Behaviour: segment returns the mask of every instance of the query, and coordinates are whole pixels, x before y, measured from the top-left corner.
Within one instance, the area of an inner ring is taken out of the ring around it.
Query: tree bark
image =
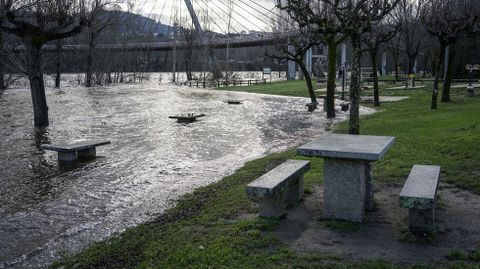
[[[327,38],[326,40],[328,52],[328,57],[327,61],[328,61],[327,87],[327,91],[326,96],[327,100],[326,104],[327,118],[336,118],[335,104],[335,100],[336,78],[337,54],[337,45],[333,37],[331,38]]]
[[[440,50],[439,55],[437,59],[436,71],[434,83],[432,93],[431,109],[437,109],[437,102],[438,92],[439,80],[442,75],[443,67],[442,69],[443,60],[444,62],[446,44],[441,43],[440,46]]]
[[[397,54],[396,53],[392,53],[394,64],[395,74],[395,79],[398,80],[399,78],[398,66],[399,58]]]
[[[31,93],[34,115],[34,123],[35,127],[45,127],[49,125],[48,110],[45,93],[43,73],[42,58],[41,48],[44,42],[38,41],[38,36],[24,36],[23,40],[26,49],[25,53],[27,74],[30,84]]]
[[[3,64],[0,60],[0,94],[6,89],[5,78],[5,73]]]
[[[376,106],[380,106],[379,93],[378,72],[377,74],[378,69],[377,60],[378,52],[377,48],[373,48],[373,47],[369,49],[369,53],[371,58],[372,69],[373,73],[374,93],[374,105]]]
[[[61,74],[62,56],[62,42],[61,40],[57,40],[57,45],[56,43],[57,49],[57,56],[56,69],[55,86],[58,90],[60,88],[61,84]]]
[[[89,39],[89,47],[87,53],[87,63],[85,77],[85,86],[88,87],[93,87],[93,66],[92,68],[93,62],[93,52],[95,45],[95,37],[93,32],[90,32]]]
[[[412,74],[413,74],[416,59],[416,55],[409,55],[408,58],[408,71],[407,75]]]
[[[360,134],[360,127],[359,108],[361,80],[360,64],[361,56],[361,46],[360,37],[351,37],[351,39],[353,50],[353,55],[352,70],[350,92],[350,111],[349,130],[349,134]]]
[[[6,89],[5,76],[5,71],[4,64],[0,59],[0,94]],[[3,50],[4,45],[3,41],[4,43],[3,37],[3,33],[0,32],[0,51]]]
[[[297,63],[300,67],[301,70],[304,76],[307,86],[309,94],[311,101],[312,104],[318,104],[315,94],[311,77],[310,73],[307,69],[302,57],[302,60],[297,62]]]
[[[450,96],[450,92],[453,76],[453,68],[455,59],[456,51],[456,43],[454,42],[448,46],[448,63],[445,63],[447,66],[446,74],[444,80],[442,92],[442,97],[441,102],[449,102],[451,101]]]

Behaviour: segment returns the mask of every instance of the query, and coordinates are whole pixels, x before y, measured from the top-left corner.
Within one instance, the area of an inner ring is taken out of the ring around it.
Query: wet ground
[[[408,209],[399,207],[399,195],[403,184],[377,183],[375,193],[375,211],[367,213],[364,223],[358,226],[358,230],[337,230],[328,227],[322,217],[324,191],[322,186],[315,187],[300,205],[288,211],[286,217],[277,228],[274,234],[291,247],[301,253],[312,253],[340,258],[350,261],[375,260],[380,259],[404,266],[416,264],[424,264],[443,263],[448,261],[447,257],[455,251],[470,255],[474,253],[480,246],[480,197],[468,191],[446,184],[441,184],[438,191],[439,203],[436,212],[436,236],[416,236],[408,233]]]
[[[28,89],[13,89],[0,96],[0,267],[41,267],[51,262],[62,254],[76,251],[91,243],[154,217],[173,205],[179,196],[231,174],[248,160],[298,144],[324,132],[333,123],[326,120],[320,109],[311,114],[306,111],[307,99],[191,89],[151,81],[144,84],[125,84],[120,86],[87,89],[77,86],[73,75],[61,90],[47,88],[47,95],[51,125],[45,130],[33,129],[30,94]],[[113,144],[97,149],[98,159],[73,167],[58,166],[56,153],[40,150],[40,144],[78,139],[109,139]],[[205,113],[207,116],[192,124],[182,126],[167,116],[187,113]],[[226,105],[225,99],[245,99],[244,105]],[[340,113],[337,121],[346,116]]]

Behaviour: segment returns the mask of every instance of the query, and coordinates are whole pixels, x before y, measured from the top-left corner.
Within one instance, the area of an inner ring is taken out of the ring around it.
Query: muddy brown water
[[[0,268],[19,267],[44,267],[65,253],[72,253],[122,230],[153,218],[172,206],[180,196],[232,173],[246,162],[271,152],[285,149],[323,133],[332,122],[326,120],[320,109],[313,113],[307,113],[305,105],[308,99],[191,89],[151,81],[144,84],[128,84],[109,87],[86,89],[76,85],[74,77],[69,77],[61,90],[47,88],[47,95],[51,125],[43,130],[33,129],[30,93],[26,88],[13,89],[0,96]],[[56,153],[40,150],[40,144],[78,139],[107,139],[112,141],[111,145],[97,148],[98,159],[73,167],[58,166]],[[183,125],[167,118],[171,115],[194,112],[208,115],[193,124]],[[228,98],[246,100],[243,105],[232,106],[225,103]],[[345,118],[345,114],[339,114],[338,120]]]

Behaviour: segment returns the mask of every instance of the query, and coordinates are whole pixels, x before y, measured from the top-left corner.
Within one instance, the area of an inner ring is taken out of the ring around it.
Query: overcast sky
[[[271,26],[271,20],[272,14],[266,10],[274,10],[275,0],[192,0],[193,6],[199,17],[208,12],[208,16],[211,22],[210,27],[212,30],[225,33],[227,29],[228,7],[229,1],[233,1],[232,18],[232,27],[230,32],[234,33],[244,30],[257,30],[255,31],[268,30]],[[160,18],[161,22],[165,24],[171,24],[175,13],[176,13],[185,20],[188,15],[188,21],[191,22],[185,4],[184,0],[129,0],[134,3],[134,12],[149,16],[157,20]]]

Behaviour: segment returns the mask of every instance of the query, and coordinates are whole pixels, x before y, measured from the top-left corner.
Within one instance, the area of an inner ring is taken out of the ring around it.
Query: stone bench
[[[81,141],[70,143],[49,144],[45,144],[41,145],[41,148],[46,150],[57,151],[58,153],[58,162],[75,162],[81,159],[87,159],[96,157],[96,147],[106,145],[111,143],[110,141],[100,140],[90,140],[88,141]]]
[[[470,97],[474,97],[475,95],[475,86],[472,85],[468,85],[467,88],[468,96]]]
[[[422,165],[414,165],[406,181],[400,194],[400,206],[409,209],[409,225],[411,230],[420,232],[433,231],[435,224],[436,195],[440,177],[440,166]]]
[[[323,99],[323,111],[326,112],[327,110],[327,95],[319,95],[318,98]],[[338,98],[339,96],[335,94],[334,97],[334,99]]]
[[[284,213],[284,208],[286,204],[295,204],[303,198],[303,176],[310,168],[310,162],[301,160],[287,160],[287,161],[278,166],[254,181],[247,185],[246,189],[247,197],[252,200],[259,202],[260,209],[259,216],[266,217],[281,217]]]

